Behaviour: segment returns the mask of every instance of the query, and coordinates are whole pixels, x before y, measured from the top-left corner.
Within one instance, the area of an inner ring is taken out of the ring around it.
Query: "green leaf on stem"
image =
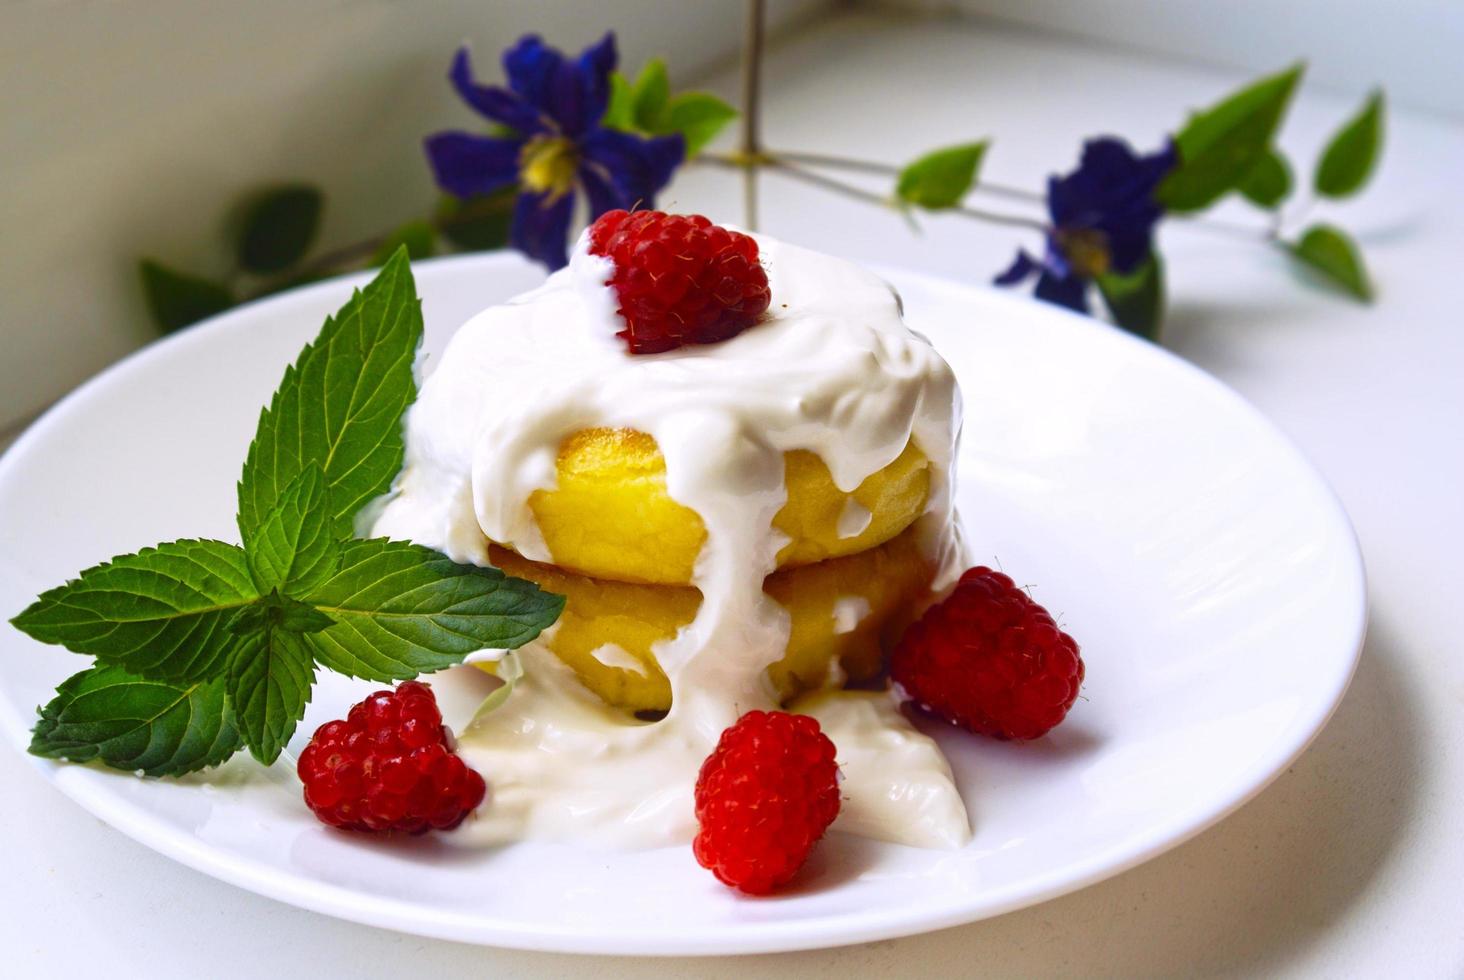
[[[1369,302],[1373,299],[1373,291],[1360,250],[1348,234],[1333,226],[1318,223],[1307,229],[1299,241],[1285,244],[1287,251],[1306,268],[1317,273],[1328,283],[1343,290],[1360,301]]]
[[[156,325],[165,333],[177,330],[230,308],[237,302],[226,285],[174,270],[150,259],[142,259],[139,265],[140,277],[149,311]]]
[[[317,234],[324,203],[323,193],[315,187],[305,184],[290,184],[268,189],[257,194],[246,204],[237,245],[239,265],[250,272],[261,274],[279,273],[298,263],[307,253]]]
[[[1343,198],[1357,193],[1366,183],[1375,169],[1382,143],[1384,116],[1384,97],[1380,89],[1370,95],[1362,109],[1335,134],[1327,146],[1314,174],[1314,189],[1321,195],[1333,198]]]
[[[1208,207],[1244,182],[1268,151],[1305,66],[1299,64],[1284,71],[1256,81],[1208,109],[1192,115],[1176,138],[1180,161],[1158,189],[1157,199],[1173,212],[1190,212]]]
[[[47,592],[11,621],[15,627],[41,642],[63,645],[74,652],[95,656],[98,661],[156,681],[206,681],[221,675],[233,638],[227,625],[241,609],[260,597],[243,550],[231,544],[205,539],[175,541],[116,558],[81,572],[77,578]]]
[[[1097,278],[1097,284],[1104,301],[1114,320],[1124,330],[1155,342],[1159,341],[1164,310],[1164,287],[1163,264],[1157,252],[1151,252],[1150,257],[1134,271],[1126,275],[1108,273]]]
[[[555,621],[564,604],[563,597],[542,591],[533,583],[505,576],[497,569],[458,564],[434,550],[405,542],[373,539],[350,542],[333,577],[301,597],[337,624],[308,637],[317,659],[326,668],[352,676],[377,681],[403,680],[459,663],[469,654],[485,648],[512,649],[527,643]]]
[[[112,666],[94,665],[61,683],[54,699],[40,710],[28,751],[38,756],[80,762],[96,760],[111,768],[153,776],[178,776],[220,764],[234,754],[243,743],[225,695],[223,679],[183,685],[147,680]]]
[[[442,235],[455,248],[468,251],[478,251],[502,248],[508,244],[515,201],[518,193],[518,187],[509,187],[492,194],[463,199],[445,195],[440,199],[435,214],[435,220]]]
[[[656,57],[645,64],[632,90],[632,118],[637,129],[653,133],[661,124],[670,95],[670,86],[666,66],[662,59]]]
[[[1272,148],[1260,160],[1241,183],[1238,189],[1245,198],[1260,207],[1273,210],[1287,197],[1292,188],[1292,173],[1286,159]]]
[[[403,452],[402,415],[416,397],[413,363],[422,335],[422,315],[406,253],[402,247],[364,290],[357,291],[288,369],[268,408],[261,415],[238,486],[238,525],[245,540],[253,540],[285,491],[304,469],[317,465],[323,474],[331,512],[326,531],[336,541],[353,536],[355,515],[368,501],[386,492],[401,466]]]
[[[435,252],[436,238],[437,232],[431,223],[421,218],[406,223],[396,228],[373,254],[369,263],[371,267],[381,267],[394,255],[399,248],[405,248],[410,260],[415,261],[432,257]]]
[[[668,104],[665,115],[664,128],[656,133],[680,133],[685,141],[687,158],[695,156],[723,130],[739,114],[733,107],[710,93],[693,91],[675,95]]]
[[[979,141],[936,150],[923,155],[902,169],[897,178],[896,198],[903,203],[934,210],[952,208],[959,204],[974,184],[981,161],[988,146],[988,141]]]

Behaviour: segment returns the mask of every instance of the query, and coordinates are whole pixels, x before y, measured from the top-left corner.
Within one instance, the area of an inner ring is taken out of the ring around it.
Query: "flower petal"
[[[1112,268],[1121,273],[1132,272],[1149,254],[1153,228],[1164,212],[1153,196],[1156,188],[1177,162],[1177,152],[1171,139],[1159,152],[1145,156],[1137,155],[1124,141],[1109,136],[1086,141],[1078,168],[1070,174],[1049,180],[1048,205],[1054,225],[1068,229],[1093,229],[1103,232]]]
[[[614,34],[607,33],[601,41],[585,50],[573,63],[567,62],[561,52],[547,45],[537,35],[526,35],[504,54],[503,62],[510,88],[524,100],[555,121],[564,135],[576,137],[600,120],[608,104],[610,74],[617,62]]]
[[[594,129],[581,140],[582,158],[581,175],[592,174],[586,181],[587,191],[597,182],[601,185],[597,193],[592,191],[591,208],[609,204],[603,211],[614,207],[631,208],[654,208],[656,196],[669,182],[676,168],[685,159],[685,142],[680,135],[645,138],[616,130]],[[607,190],[612,190],[618,196],[612,205]]]
[[[1045,271],[1037,283],[1034,294],[1038,299],[1057,304],[1084,314],[1089,312],[1087,298],[1088,282],[1075,276],[1061,278]]]
[[[516,202],[511,232],[511,244],[531,258],[543,263],[552,271],[567,265],[567,239],[574,198],[572,194],[562,194],[556,199],[547,194],[526,193],[519,196]]]
[[[443,132],[428,137],[423,143],[437,183],[442,189],[460,198],[490,193],[515,183],[518,178],[518,156],[523,142],[519,140],[485,137],[463,132]]]
[[[994,285],[1003,286],[1010,286],[1018,284],[1040,270],[1040,264],[1023,249],[1019,249],[1010,267],[998,275],[992,280]]]
[[[476,110],[488,118],[508,126],[525,136],[545,128],[538,110],[513,92],[497,86],[484,86],[477,83],[473,74],[468,49],[462,46],[455,56],[449,74],[450,81],[461,98]]]

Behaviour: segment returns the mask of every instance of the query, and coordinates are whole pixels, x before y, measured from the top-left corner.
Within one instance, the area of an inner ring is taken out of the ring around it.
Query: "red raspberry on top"
[[[672,215],[657,211],[628,212],[616,209],[604,214],[589,227],[589,253],[611,258],[616,270],[608,284],[615,290],[626,326],[619,334],[635,355],[660,352],[691,344],[712,343],[728,339],[754,323],[770,306],[769,280],[759,262],[758,246],[751,237],[717,226],[701,215]]]
[[[702,766],[695,790],[695,811],[700,827],[693,846],[696,859],[722,882],[749,894],[768,894],[793,877],[836,816],[840,806],[835,747],[812,717],[781,712],[751,711],[723,732],[716,748]]]
[[[939,717],[972,731],[1004,739],[1038,739],[1063,720],[1077,697],[1085,673],[1077,642],[1058,629],[1049,613],[1003,574],[983,566],[965,571],[951,596],[927,611],[902,637],[891,659],[891,674],[911,698]]]
[[[422,834],[431,829],[446,830],[454,828],[485,799],[485,781],[452,751],[450,731],[444,726],[431,688],[420,682],[403,682],[395,691],[379,690],[351,708],[347,718],[321,725],[298,760],[297,771],[303,783],[305,802],[322,822],[345,830]]]

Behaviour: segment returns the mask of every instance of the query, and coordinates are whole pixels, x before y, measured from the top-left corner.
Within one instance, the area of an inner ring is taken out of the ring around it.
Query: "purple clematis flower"
[[[509,87],[485,86],[475,81],[466,47],[458,51],[448,76],[461,98],[504,131],[489,137],[460,131],[437,133],[425,139],[425,148],[438,186],[460,198],[489,194],[515,185],[520,188],[512,221],[511,244],[554,270],[567,264],[567,242],[576,188],[584,189],[591,219],[616,208],[654,207],[654,199],[686,155],[681,135],[645,138],[599,125],[608,107],[611,73],[618,63],[614,35],[609,33],[572,61],[534,35],[526,35],[504,53],[503,64]]]
[[[1092,280],[1107,273],[1132,274],[1151,254],[1153,228],[1164,212],[1153,196],[1157,186],[1179,160],[1172,140],[1154,154],[1139,156],[1122,140],[1106,137],[1086,141],[1079,167],[1067,176],[1049,178],[1047,201],[1052,227],[1048,235],[1045,253],[1040,261],[1021,249],[1010,267],[993,280],[998,285],[1011,286],[1037,275],[1036,297],[1088,313],[1087,289]]]

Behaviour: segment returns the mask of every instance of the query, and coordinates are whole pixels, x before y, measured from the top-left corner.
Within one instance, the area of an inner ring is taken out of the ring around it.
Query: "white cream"
[[[773,297],[766,319],[729,341],[653,355],[630,355],[614,334],[621,328],[604,260],[587,255],[583,236],[569,265],[538,289],[473,317],[454,337],[408,416],[407,469],[373,532],[437,547],[458,560],[487,564],[487,538],[510,546],[529,559],[551,561],[527,502],[534,490],[554,487],[556,454],[565,437],[587,427],[627,427],[650,433],[665,456],[669,496],[700,514],[708,532],[692,578],[704,597],[696,619],[655,652],[671,683],[674,703],[666,719],[636,725],[604,707],[539,643],[522,651],[526,675],[502,707],[459,735],[462,753],[491,783],[489,804],[454,838],[485,842],[525,838],[571,838],[640,847],[689,840],[695,830],[691,794],[697,770],[724,729],[746,710],[777,706],[764,670],[783,655],[788,636],[788,614],[761,591],[785,538],[771,524],[785,500],[783,452],[808,449],[826,461],[836,485],[847,493],[895,459],[911,439],[933,463],[930,499],[916,529],[943,587],[959,568],[961,557],[950,506],[950,471],[961,410],[952,372],[932,347],[903,324],[897,297],[886,283],[850,263],[757,236]],[[846,804],[848,829],[911,843],[960,842],[969,834],[964,810],[948,775],[937,779],[938,750],[893,712],[869,708],[830,716],[846,773],[915,763],[926,791],[894,794],[856,779]]]

